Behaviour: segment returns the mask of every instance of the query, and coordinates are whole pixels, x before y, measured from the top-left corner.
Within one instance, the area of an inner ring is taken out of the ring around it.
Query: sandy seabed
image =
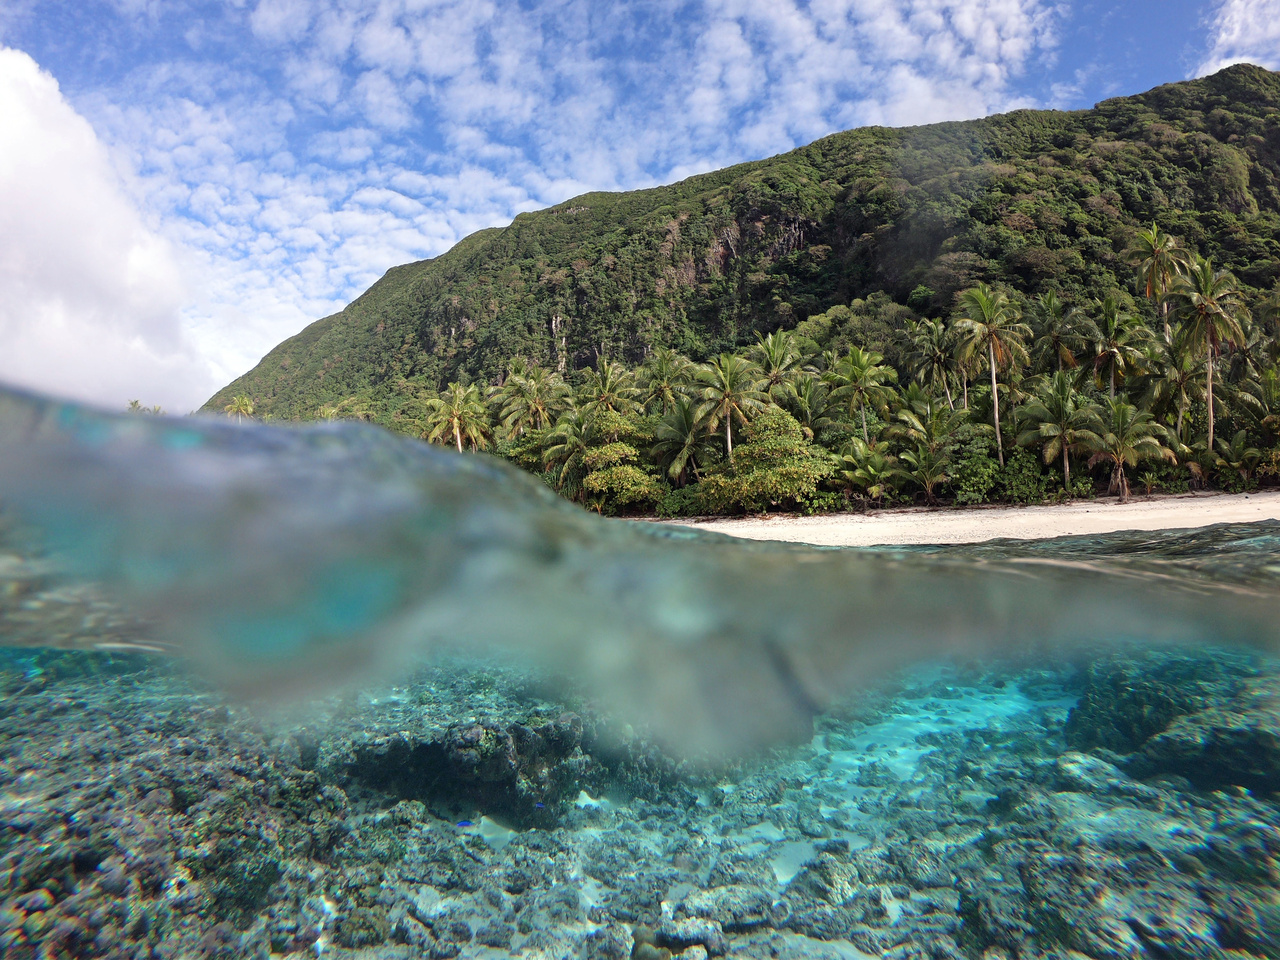
[[[876,510],[867,514],[844,514],[801,517],[788,515],[681,521],[691,527],[752,539],[781,540],[828,546],[855,546],[971,543],[1000,538],[1035,539],[1125,531],[1190,529],[1221,523],[1238,523],[1280,519],[1280,490],[1241,494],[1195,493],[1132,499],[1124,505],[1111,498],[1044,506],[956,508],[913,508]]]

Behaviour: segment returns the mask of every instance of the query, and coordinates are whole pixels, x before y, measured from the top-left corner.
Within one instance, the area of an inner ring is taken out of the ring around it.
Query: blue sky
[[[3,0],[0,4],[0,337],[0,379],[115,406],[133,397],[184,413],[311,320],[338,310],[392,265],[442,253],[465,234],[588,190],[636,188],[787,150],[831,132],[873,122],[896,125],[973,117],[1024,106],[1076,108],[1245,60],[1280,69],[1280,0],[1163,0],[623,0],[460,0]]]

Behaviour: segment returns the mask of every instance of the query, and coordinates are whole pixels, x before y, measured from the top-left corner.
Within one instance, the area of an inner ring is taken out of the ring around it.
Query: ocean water
[[[561,501],[534,479],[489,458],[460,457],[359,424],[283,427],[106,414],[21,393],[0,393],[0,957],[975,957],[1280,957],[1280,590],[1280,523],[957,547],[844,550],[737,541],[676,526],[602,520]]]

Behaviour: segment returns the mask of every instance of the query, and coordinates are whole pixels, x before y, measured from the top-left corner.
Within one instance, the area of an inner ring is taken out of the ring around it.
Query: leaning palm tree
[[[223,407],[228,416],[234,416],[239,424],[245,417],[252,418],[254,411],[254,405],[252,399],[247,395],[242,394],[234,396],[229,403]]]
[[[907,360],[912,376],[924,386],[936,388],[941,385],[949,408],[955,409],[949,383],[955,374],[956,366],[951,332],[942,320],[925,319],[918,322],[909,322],[907,328],[909,346]]]
[[[1214,405],[1213,388],[1216,358],[1222,345],[1241,342],[1244,338],[1241,321],[1249,319],[1249,312],[1243,303],[1241,290],[1234,276],[1227,270],[1215,271],[1210,260],[1197,256],[1185,275],[1177,279],[1168,296],[1183,324],[1178,336],[1178,343],[1193,353],[1206,359],[1206,385],[1205,394],[1208,419],[1207,450],[1214,449]]]
[[[727,456],[732,457],[732,425],[735,420],[744,425],[757,413],[765,409],[771,401],[758,366],[745,358],[734,354],[721,354],[716,360],[699,366],[695,375],[696,395],[700,401],[696,416],[705,422],[709,431],[714,431],[723,422]]]
[[[1059,371],[1045,383],[1034,399],[1017,410],[1017,418],[1024,427],[1017,437],[1019,445],[1040,447],[1045,465],[1061,456],[1064,479],[1064,492],[1070,493],[1070,454],[1093,449],[1100,439],[1090,427],[1097,422],[1098,409],[1081,399],[1070,376],[1063,371]]]
[[[851,417],[856,413],[860,416],[864,443],[870,443],[866,414],[867,405],[880,410],[892,394],[892,384],[897,381],[896,371],[883,363],[884,357],[879,353],[852,346],[847,354],[837,360],[823,375],[823,380],[832,387],[832,397],[846,406]]]
[[[444,392],[427,400],[422,438],[434,443],[451,441],[460,454],[465,441],[473,451],[485,449],[491,436],[489,416],[478,385],[465,385],[454,382]]]
[[[1090,427],[1097,437],[1092,446],[1094,453],[1087,465],[1091,467],[1098,463],[1109,463],[1113,467],[1108,492],[1118,494],[1121,502],[1125,502],[1130,494],[1125,466],[1133,467],[1143,460],[1160,459],[1177,462],[1173,451],[1163,442],[1166,438],[1166,429],[1156,422],[1149,411],[1141,411],[1121,398],[1110,398]]]
[[[696,479],[702,466],[713,457],[714,449],[704,424],[699,420],[695,403],[687,397],[676,398],[673,408],[659,420],[654,429],[655,442],[650,454],[677,488],[685,486],[691,474]]]
[[[1048,290],[1039,297],[1032,308],[1033,349],[1031,355],[1031,365],[1035,372],[1046,372],[1051,368],[1061,371],[1065,368],[1075,368],[1078,364],[1077,356],[1084,348],[1085,340],[1080,331],[1081,322],[1076,309],[1063,303],[1054,290]]]
[[[1150,333],[1138,317],[1127,310],[1114,291],[1095,301],[1096,319],[1089,319],[1082,325],[1081,334],[1092,354],[1091,367],[1095,377],[1107,380],[1109,397],[1115,397],[1117,380],[1139,370],[1144,359],[1143,347],[1151,340]]]
[[[959,294],[958,303],[963,315],[955,323],[961,358],[972,358],[985,354],[990,374],[994,423],[999,463],[1003,466],[1004,462],[999,413],[997,373],[1004,368],[1026,364],[1029,359],[1024,343],[1031,330],[1021,319],[1021,312],[1004,291],[995,290],[983,282]]]

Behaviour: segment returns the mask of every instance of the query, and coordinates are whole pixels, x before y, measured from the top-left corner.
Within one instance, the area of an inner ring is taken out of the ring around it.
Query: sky
[[[1023,107],[1078,108],[1246,61],[1280,70],[1280,0],[615,0],[0,0],[0,381],[118,409],[133,399],[185,414],[311,321],[339,310],[393,265],[439,255],[467,234],[590,190],[630,190],[785,151],[833,132],[867,124],[905,125],[976,117]]]

